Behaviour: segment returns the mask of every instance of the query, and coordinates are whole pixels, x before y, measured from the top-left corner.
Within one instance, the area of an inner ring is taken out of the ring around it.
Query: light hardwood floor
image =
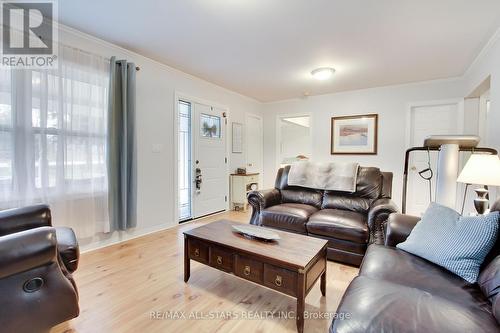
[[[183,282],[183,231],[223,218],[248,223],[249,215],[245,213],[228,212],[180,225],[180,226],[93,251],[82,254],[79,268],[74,277],[79,288],[81,313],[79,317],[52,329],[50,333],[69,332],[87,332],[91,333],[106,332],[181,332],[185,333],[226,332],[296,332],[295,319],[282,317],[295,311],[296,299],[192,261],[191,266],[191,277],[187,284]],[[319,281],[306,298],[306,311],[312,315],[333,314],[347,285],[357,275],[358,269],[328,261],[327,272],[327,297],[321,297]],[[326,332],[332,319],[305,319],[305,332]]]

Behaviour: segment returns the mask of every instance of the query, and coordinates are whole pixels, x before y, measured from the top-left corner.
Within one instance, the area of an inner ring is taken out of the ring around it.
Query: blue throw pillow
[[[481,264],[494,245],[498,236],[499,224],[499,211],[481,216],[462,216],[452,209],[432,202],[420,221],[414,228],[405,242],[398,244],[397,248],[426,259],[454,273],[472,284],[477,281]]]

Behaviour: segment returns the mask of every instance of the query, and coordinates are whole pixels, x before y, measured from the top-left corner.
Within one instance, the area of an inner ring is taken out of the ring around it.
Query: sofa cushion
[[[275,228],[297,232],[305,234],[307,233],[306,227],[306,223],[311,215],[318,211],[318,209],[310,205],[294,203],[285,203],[283,204],[277,205],[264,209],[261,214],[261,221],[262,225]]]
[[[481,216],[462,216],[452,209],[432,202],[419,223],[417,223],[405,242],[398,244],[398,248],[419,256],[435,263],[447,269],[472,283],[476,282],[483,262],[495,243],[497,238],[499,227],[499,212],[494,212]]]
[[[356,192],[350,193],[335,191],[325,191],[321,208],[324,209],[337,209],[348,210],[367,214],[368,211],[373,201],[374,201],[382,196],[383,180],[383,176],[378,168],[370,167],[360,167],[358,170],[357,182],[356,187]]]
[[[381,197],[383,185],[383,176],[379,168],[373,167],[360,167],[358,172],[356,192],[353,194],[359,197],[364,198],[375,200]]]
[[[496,298],[500,298],[500,256],[497,256],[494,260],[489,263],[481,272],[479,276],[478,283],[481,289],[485,296],[489,298],[490,302],[494,302]]]
[[[281,197],[283,203],[299,203],[308,205],[313,206],[319,209],[322,203],[323,195],[322,191],[315,190],[311,190],[298,187],[288,187],[287,189],[281,190]]]
[[[385,332],[404,333],[409,332],[436,332],[445,333],[468,332],[498,332],[499,327],[491,312],[491,306],[485,307],[473,300],[465,300],[461,302],[452,301],[419,289],[387,281],[371,278],[364,276],[359,276],[352,281],[344,295],[337,311],[338,318],[349,314],[349,318],[334,320],[329,332],[347,332],[351,333],[360,332]]]
[[[433,295],[461,302],[464,300],[468,300],[472,302],[478,302],[481,306],[488,307],[488,301],[476,284],[472,284],[443,268],[424,259],[393,247],[372,244],[368,248],[361,266],[359,275],[404,285],[408,287],[420,289]]]
[[[306,226],[307,230],[310,234],[321,235],[363,244],[367,243],[369,239],[369,232],[367,224],[367,216],[360,213],[350,211],[335,209],[323,209],[313,214],[310,218]]]
[[[321,208],[324,209],[337,209],[353,211],[358,213],[367,214],[371,204],[374,200],[370,199],[357,197],[352,195],[342,193],[341,194],[337,192],[325,191]]]

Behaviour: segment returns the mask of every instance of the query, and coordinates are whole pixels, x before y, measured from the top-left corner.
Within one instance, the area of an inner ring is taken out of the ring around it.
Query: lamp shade
[[[495,186],[500,186],[500,160],[497,155],[479,154],[472,154],[458,177],[457,181],[462,183]]]

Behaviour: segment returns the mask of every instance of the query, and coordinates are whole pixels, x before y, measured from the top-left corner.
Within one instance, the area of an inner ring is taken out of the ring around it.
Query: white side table
[[[242,210],[246,212],[248,208],[247,194],[251,191],[260,189],[259,180],[259,173],[250,173],[246,174],[230,174],[231,184],[231,210]]]

